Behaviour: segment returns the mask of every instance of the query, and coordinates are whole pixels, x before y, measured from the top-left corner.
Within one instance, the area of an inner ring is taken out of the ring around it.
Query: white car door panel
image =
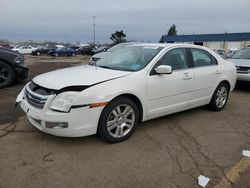
[[[148,76],[147,81],[148,107],[147,112],[149,119],[153,118],[168,114],[185,109],[189,104],[192,95],[193,81],[194,78],[193,73],[193,69],[188,68],[188,60],[185,48],[177,48],[167,52],[160,60],[160,61],[156,63],[155,68],[160,65],[168,65],[172,66],[173,70],[172,74],[152,74],[152,70]]]
[[[220,79],[221,75],[221,70],[217,63],[216,59],[213,57],[207,52],[203,50],[199,49],[191,49],[191,53],[193,58],[194,68],[194,85],[192,99],[194,103],[209,103],[210,100],[216,86]]]
[[[171,113],[177,110],[186,108],[190,101],[192,92],[193,82],[193,72],[191,68],[187,70],[177,71],[171,74],[167,75],[161,74],[163,75],[157,75],[149,76],[147,81],[148,89],[148,114],[149,118],[158,117],[165,114]]]

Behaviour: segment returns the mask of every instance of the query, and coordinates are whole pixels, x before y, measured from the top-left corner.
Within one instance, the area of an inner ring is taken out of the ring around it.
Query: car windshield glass
[[[102,67],[104,68],[117,70],[126,71],[138,71],[142,69],[160,52],[162,48],[153,46],[135,46],[131,45],[133,46],[126,46],[123,48],[117,50],[108,56],[104,58],[99,60],[96,64],[96,66]]]
[[[250,48],[245,48],[243,49],[242,49],[235,53],[231,58],[234,59],[250,59]]]
[[[125,46],[127,44],[123,43],[120,43],[122,44],[118,44],[114,46],[107,50],[109,52],[113,52]]]

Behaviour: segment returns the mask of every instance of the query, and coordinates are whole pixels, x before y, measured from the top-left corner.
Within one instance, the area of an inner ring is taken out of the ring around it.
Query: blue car
[[[49,55],[57,57],[60,56],[75,56],[76,54],[76,50],[75,50],[71,48],[64,47],[60,48],[54,49],[48,52],[48,54],[51,54]]]

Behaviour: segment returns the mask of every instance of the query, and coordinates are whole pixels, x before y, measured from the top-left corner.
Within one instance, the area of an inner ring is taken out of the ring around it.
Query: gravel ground
[[[118,144],[110,144],[103,142],[96,136],[92,136],[80,138],[62,138],[49,135],[41,132],[31,126],[21,109],[14,107],[16,97],[26,82],[32,79],[35,75],[52,70],[76,65],[88,62],[89,56],[80,56],[69,58],[36,57],[26,56],[25,60],[30,69],[30,74],[27,80],[10,87],[0,90],[0,107],[1,111],[0,122],[0,188],[23,187],[113,187],[159,187],[170,188],[181,187],[193,188],[198,187],[197,177],[201,174],[211,179],[207,187],[250,187],[250,158],[242,157],[242,150],[250,150],[250,87],[245,85],[237,87],[230,97],[226,108],[221,112],[212,112],[203,107],[141,123],[132,137],[126,141]]]

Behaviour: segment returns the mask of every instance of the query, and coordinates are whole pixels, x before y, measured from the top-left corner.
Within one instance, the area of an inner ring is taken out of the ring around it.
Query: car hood
[[[112,70],[93,66],[85,65],[81,65],[83,66],[79,66],[68,68],[62,69],[46,73],[36,76],[32,81],[36,84],[42,87],[55,90],[60,90],[64,88],[78,86],[89,86],[110,80],[129,75],[131,72]]]
[[[250,59],[226,59],[229,61],[233,62],[235,65],[236,66],[250,67]]]

